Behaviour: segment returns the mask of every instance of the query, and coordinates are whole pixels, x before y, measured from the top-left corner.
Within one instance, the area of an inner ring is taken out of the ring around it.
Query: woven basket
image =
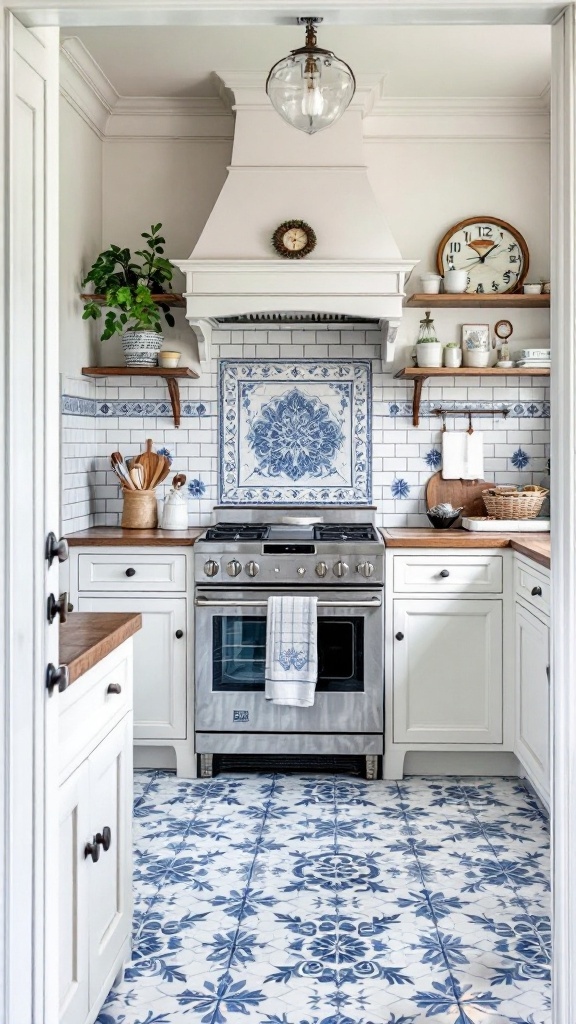
[[[121,521],[121,527],[131,529],[147,529],[156,528],[158,524],[156,490],[135,490],[123,489],[123,509]]]
[[[499,520],[509,520],[532,519],[537,517],[545,498],[549,492],[544,488],[534,485],[533,489],[510,493],[511,488],[503,488],[507,493],[490,494],[488,490],[482,491],[482,498],[489,516]]]

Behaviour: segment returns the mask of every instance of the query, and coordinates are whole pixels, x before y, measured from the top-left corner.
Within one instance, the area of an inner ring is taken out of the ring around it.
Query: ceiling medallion
[[[294,50],[275,64],[270,71],[266,84],[266,91],[275,109],[286,122],[296,128],[309,134],[313,134],[330,126],[342,116],[353,98],[356,86],[355,77],[350,67],[328,50],[317,47],[316,25],[324,19],[307,17],[298,19],[298,24],[306,24],[306,38],[304,46]]]

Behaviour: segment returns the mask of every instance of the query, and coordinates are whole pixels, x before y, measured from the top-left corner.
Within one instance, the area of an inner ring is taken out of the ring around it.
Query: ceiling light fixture
[[[275,109],[286,122],[299,130],[312,134],[330,126],[342,116],[353,98],[356,86],[355,77],[350,67],[330,51],[317,46],[316,26],[324,19],[315,17],[297,18],[299,24],[306,24],[306,40],[304,46],[293,51],[274,65],[270,71],[266,84],[266,91]]]

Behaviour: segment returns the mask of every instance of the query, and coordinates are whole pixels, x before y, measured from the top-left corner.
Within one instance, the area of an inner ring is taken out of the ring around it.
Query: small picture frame
[[[462,324],[462,346],[464,353],[469,352],[489,352],[491,347],[490,338],[490,329],[489,324]]]

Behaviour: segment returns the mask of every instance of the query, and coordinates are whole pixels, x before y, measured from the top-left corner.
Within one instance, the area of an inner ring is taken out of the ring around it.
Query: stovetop
[[[267,540],[272,541],[306,541],[350,543],[359,541],[380,542],[372,523],[354,524],[317,524],[309,526],[287,525],[272,523],[235,523],[223,522],[211,527],[201,539],[210,542],[222,542],[231,541],[235,542]]]

